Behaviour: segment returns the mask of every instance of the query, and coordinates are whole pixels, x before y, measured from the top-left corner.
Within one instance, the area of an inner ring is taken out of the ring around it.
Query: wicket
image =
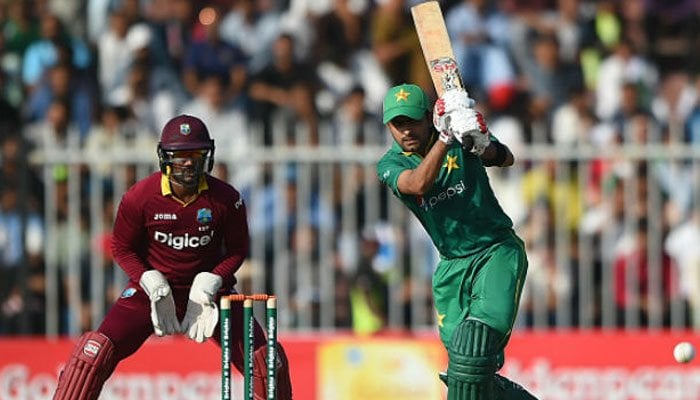
[[[276,394],[277,324],[277,300],[274,295],[260,294],[245,295],[239,294],[235,294],[220,297],[220,320],[222,363],[222,400],[231,400],[231,340],[230,336],[231,330],[231,320],[230,316],[231,302],[243,302],[243,335],[244,369],[243,373],[244,385],[244,400],[253,400],[254,396],[253,380],[254,352],[254,327],[253,306],[255,301],[264,301],[266,305],[266,324],[267,334],[266,349],[267,381],[266,396],[267,400],[276,400]]]

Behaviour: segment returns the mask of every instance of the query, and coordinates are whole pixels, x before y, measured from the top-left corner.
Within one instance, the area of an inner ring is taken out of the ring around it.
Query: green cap
[[[411,84],[402,84],[389,89],[383,101],[383,123],[386,123],[398,116],[406,116],[413,119],[418,120],[422,119],[430,107],[428,98],[424,91],[419,86]]]

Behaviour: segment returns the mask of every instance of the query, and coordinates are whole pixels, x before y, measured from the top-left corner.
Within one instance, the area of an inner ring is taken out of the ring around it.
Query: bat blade
[[[445,23],[439,3],[435,1],[428,1],[411,7],[411,12],[424,57],[426,61],[437,95],[441,96],[445,91],[455,88],[464,88]]]

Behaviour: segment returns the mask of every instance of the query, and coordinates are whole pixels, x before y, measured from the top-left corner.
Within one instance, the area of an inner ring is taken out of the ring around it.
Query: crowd
[[[68,212],[68,167],[57,164],[48,175],[35,166],[51,151],[80,149],[87,158],[108,160],[134,154],[153,159],[160,129],[175,114],[188,112],[205,120],[216,143],[216,152],[235,159],[258,147],[386,145],[380,116],[382,98],[390,85],[413,82],[432,92],[432,86],[409,12],[414,0],[74,0],[1,0],[0,5],[0,158],[0,334],[44,331],[46,201],[55,202],[56,220],[63,223]],[[671,160],[604,156],[654,144],[669,149],[695,149],[700,143],[700,8],[694,0],[535,0],[454,0],[440,1],[464,81],[496,136],[510,146],[518,160],[520,150],[541,146],[574,156],[549,158],[538,155],[512,172],[490,171],[494,187],[529,248],[531,273],[525,289],[523,320],[526,325],[588,324],[649,325],[649,314],[661,315],[662,324],[670,325],[673,303],[684,302],[682,324],[700,326],[692,310],[700,310],[700,255],[696,249],[700,233],[700,183],[697,159],[691,155]],[[375,226],[358,226],[360,247],[336,290],[347,295],[338,303],[337,326],[353,326],[353,315],[363,315],[360,331],[381,329],[389,302],[382,241]],[[217,172],[243,188],[260,172],[243,168],[232,171],[219,164]],[[112,164],[91,163],[91,173],[101,173],[108,187]],[[338,215],[333,206],[319,210],[316,226]],[[581,280],[595,286],[595,302],[581,296]],[[44,191],[47,178],[56,182],[55,198],[47,199]],[[608,289],[616,312],[608,318],[603,310]],[[534,293],[545,293],[545,314],[538,313]],[[585,237],[595,259],[587,260],[580,250]],[[105,202],[105,224],[113,217],[113,203]],[[562,301],[572,312],[561,313]],[[647,218],[656,209],[660,218]],[[80,290],[90,293],[84,281]]]

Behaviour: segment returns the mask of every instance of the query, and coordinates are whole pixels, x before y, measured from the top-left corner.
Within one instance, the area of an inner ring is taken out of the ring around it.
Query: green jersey
[[[441,255],[446,258],[466,257],[486,248],[512,235],[512,222],[500,206],[491,188],[485,168],[478,157],[462,150],[458,142],[449,148],[433,187],[423,196],[401,194],[398,189],[398,178],[401,172],[408,169],[415,169],[424,158],[418,154],[406,152],[395,142],[377,163],[377,171],[380,181],[390,187],[395,195],[412,211],[424,227]]]

